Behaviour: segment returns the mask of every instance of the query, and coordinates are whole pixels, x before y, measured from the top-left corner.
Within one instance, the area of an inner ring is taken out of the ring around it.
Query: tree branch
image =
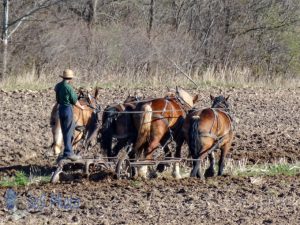
[[[31,10],[11,23],[7,26],[10,27],[16,24],[17,24],[16,27],[18,28],[24,20],[28,17],[29,17],[38,11],[42,9],[47,8],[54,5],[59,3],[60,2],[64,0],[55,0],[54,2],[50,2],[53,0],[45,0],[36,7]],[[13,32],[17,31],[16,30],[16,28],[14,28]],[[9,36],[11,35],[10,33]]]
[[[238,35],[243,35],[252,31],[261,30],[274,30],[287,26],[291,26],[289,25],[295,24],[295,23],[300,21],[299,19],[294,19],[296,20],[293,20],[283,23],[280,24],[275,26],[263,26],[250,28],[239,33]]]

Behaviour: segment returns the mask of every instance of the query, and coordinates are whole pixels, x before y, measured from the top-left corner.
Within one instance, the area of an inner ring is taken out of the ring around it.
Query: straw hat
[[[67,69],[63,71],[63,75],[60,75],[61,78],[70,79],[74,78],[74,72],[72,70],[68,69]]]

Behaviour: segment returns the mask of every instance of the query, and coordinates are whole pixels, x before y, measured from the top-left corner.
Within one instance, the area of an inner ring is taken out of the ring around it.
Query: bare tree
[[[8,41],[12,34],[16,32],[22,24],[25,21],[30,17],[32,16],[43,9],[49,8],[49,7],[59,3],[60,2],[64,0],[38,0],[34,1],[30,9],[20,16],[16,18],[11,22],[10,23],[9,18],[10,0],[3,0],[3,18],[2,35],[3,51],[2,68],[2,72],[0,78],[0,82],[5,77],[7,70],[7,60],[8,58],[7,53],[8,45]]]
[[[66,65],[71,65],[88,80],[93,73],[97,77],[104,73],[111,74],[126,73],[152,76],[157,75],[177,74],[180,68],[190,76],[199,75],[208,68],[222,68],[245,67],[254,74],[265,74],[294,73],[300,70],[300,54],[298,50],[300,34],[299,30],[300,0],[294,0],[249,0],[245,1],[235,0],[230,1],[222,0],[159,0],[61,0],[61,5],[59,0],[2,0],[4,7],[1,26],[3,46],[3,55],[4,73],[24,74],[30,72],[37,75],[52,74]]]

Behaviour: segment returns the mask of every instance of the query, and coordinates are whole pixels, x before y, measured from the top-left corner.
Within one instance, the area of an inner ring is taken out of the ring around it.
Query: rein
[[[101,108],[97,101],[94,97],[89,94],[88,93],[88,97],[86,97],[82,95],[81,94],[78,98],[78,100],[83,99],[87,102],[87,106],[92,109],[93,109],[95,113],[97,113],[101,111]],[[94,99],[96,107],[94,107],[91,103],[89,99]]]
[[[166,104],[163,110],[155,110],[151,112],[156,113],[174,112],[179,112],[183,111],[186,113],[192,108],[182,100],[179,99],[182,99],[178,96],[174,97],[166,97],[165,100],[175,100],[179,105],[181,109],[179,110],[166,110]],[[136,101],[126,102],[126,104],[137,103],[135,104],[141,103],[145,103],[150,102],[157,99],[161,99],[159,98],[151,98],[153,99],[138,100]],[[145,112],[143,111],[123,111],[121,112],[117,112],[115,113],[122,114],[140,114]],[[104,110],[101,112],[109,112],[108,110]],[[125,103],[120,103],[123,104]],[[118,105],[117,103],[116,105]]]

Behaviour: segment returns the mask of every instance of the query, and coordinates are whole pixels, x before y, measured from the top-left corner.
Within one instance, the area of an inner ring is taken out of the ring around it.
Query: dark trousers
[[[71,105],[67,106],[61,105],[59,107],[59,115],[61,126],[63,136],[64,146],[64,156],[68,156],[74,154],[73,150],[72,149],[72,138],[74,130],[73,115],[73,109]]]

